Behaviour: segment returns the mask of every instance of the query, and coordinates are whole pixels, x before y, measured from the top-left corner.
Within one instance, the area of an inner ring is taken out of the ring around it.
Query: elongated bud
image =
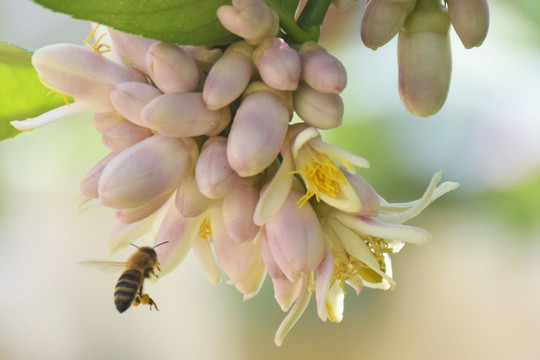
[[[297,203],[302,194],[293,189],[289,194],[284,204],[275,216],[268,220],[265,224],[266,234],[268,239],[268,243],[275,261],[289,280],[293,282],[297,281],[301,273],[308,273],[315,269],[322,260],[324,253],[324,244],[322,236],[322,231],[316,215],[309,203],[299,208]]]
[[[196,182],[201,193],[205,196],[212,199],[219,199],[224,197],[241,179],[234,171],[229,164],[227,160],[227,139],[223,137],[215,136],[206,141],[201,150],[200,156],[197,162],[195,172]]]
[[[419,6],[409,17],[399,35],[398,44],[399,90],[402,101],[409,111],[416,115],[426,117],[434,114],[439,111],[446,99],[450,83],[451,71],[451,51],[448,31],[450,24],[448,13],[443,9],[438,0],[420,0],[426,6]]]
[[[203,195],[198,188],[194,173],[184,177],[176,192],[175,204],[178,211],[185,217],[194,217],[202,214],[213,205],[215,201]]]
[[[252,176],[261,172],[275,160],[282,146],[288,127],[288,123],[291,118],[286,95],[272,90],[258,81],[250,86],[236,113],[229,135],[227,149],[227,158],[232,168],[242,177]]]
[[[153,135],[150,129],[139,126],[126,120],[111,127],[103,133],[102,140],[103,144],[113,151],[121,151],[135,144],[140,141]]]
[[[239,97],[244,91],[248,85],[254,71],[254,66],[251,59],[253,48],[245,42],[236,42],[229,46],[223,55],[214,65],[210,70],[204,84],[202,94],[204,102],[209,110],[215,110],[223,107],[231,103]]]
[[[253,53],[253,61],[263,81],[268,85],[278,90],[293,90],[297,88],[299,79],[302,71],[302,61],[300,56],[297,51],[292,48],[283,40],[279,38],[274,38],[265,40],[257,47]]]
[[[153,99],[163,93],[151,85],[145,83],[131,82],[117,83],[110,94],[111,101],[117,111],[135,124],[142,126],[146,126],[141,117],[141,110]]]
[[[199,83],[199,71],[194,60],[179,47],[175,45],[164,43],[155,43],[148,51],[145,58],[146,70],[148,74],[159,89],[165,93],[186,92],[196,91]]]
[[[256,236],[260,226],[255,225],[253,221],[253,217],[256,205],[259,198],[259,188],[251,185],[246,182],[240,182],[233,188],[231,192],[226,195],[223,201],[223,215],[225,226],[230,237],[236,242],[252,241]]]
[[[108,155],[98,162],[89,172],[82,181],[80,185],[80,190],[82,194],[91,198],[98,198],[98,188],[99,180],[103,171],[104,167],[119,153],[113,152]]]
[[[489,24],[489,10],[487,0],[446,0],[451,21],[454,28],[465,48],[469,49],[473,47],[477,47],[482,44],[487,35]]]
[[[339,126],[342,122],[344,111],[344,107],[343,102],[339,94],[331,93],[326,93],[315,90],[305,83],[301,83],[298,88],[293,94],[294,109],[300,117],[309,125],[321,129],[330,129]]]
[[[127,81],[144,81],[144,77],[131,69],[120,65],[83,46],[68,44],[54,44],[39,49],[32,55],[32,63],[43,83],[48,87],[52,89],[92,104],[98,108],[97,112],[109,111],[113,108],[108,94],[116,83]]]
[[[141,115],[144,125],[164,135],[176,137],[186,137],[197,136],[215,132],[218,127],[220,132],[230,122],[230,110],[228,106],[214,111],[207,109],[203,101],[201,93],[175,93],[173,94],[166,94],[156,97],[143,108]]]
[[[255,45],[267,38],[275,36],[279,29],[279,18],[276,12],[271,8],[262,0],[233,0],[232,6],[225,5],[218,8],[217,15],[221,23],[228,31],[245,39],[249,43]]]
[[[362,19],[361,30],[361,37],[365,46],[374,50],[384,45],[392,39],[400,30],[403,26],[404,22],[414,9],[417,0],[372,0],[367,5]]]
[[[127,62],[132,64],[141,71],[145,71],[145,55],[150,47],[158,41],[149,39],[115,30],[111,28],[107,28],[113,42],[113,48],[123,57],[128,60]]]
[[[301,78],[309,85],[316,90],[327,93],[340,93],[345,87],[347,83],[347,76],[346,71],[342,63],[336,58],[315,42],[309,42],[302,45],[299,51],[301,56],[303,65]]]
[[[158,197],[162,196],[178,186],[180,181],[191,165],[189,150],[183,140],[159,135],[155,135],[142,141],[123,151],[110,161],[104,169],[100,179],[98,191],[100,201],[106,206],[117,208],[135,208],[140,207]]]

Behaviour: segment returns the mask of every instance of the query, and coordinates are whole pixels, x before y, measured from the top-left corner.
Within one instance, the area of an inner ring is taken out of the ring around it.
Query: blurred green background
[[[274,333],[285,315],[276,305],[268,279],[259,296],[245,303],[233,287],[223,284],[216,288],[207,282],[191,255],[178,269],[147,289],[160,306],[160,313],[137,308],[120,316],[113,306],[112,295],[117,276],[102,273],[76,264],[85,259],[108,259],[104,244],[115,223],[112,210],[94,206],[79,214],[79,183],[91,167],[107,153],[88,117],[68,119],[0,143],[0,359],[461,359],[540,359],[540,72],[540,3],[536,0],[490,1],[491,21],[489,36],[482,47],[466,51],[452,32],[453,76],[448,100],[440,113],[424,120],[408,114],[400,103],[397,86],[396,40],[375,52],[364,48],[359,38],[360,6],[342,12],[332,11],[322,43],[345,63],[350,81],[343,95],[347,115],[341,128],[323,133],[326,139],[369,159],[372,169],[360,171],[388,201],[408,201],[420,197],[433,173],[443,168],[443,179],[462,183],[458,190],[443,197],[411,223],[429,229],[434,241],[422,247],[408,246],[393,258],[394,277],[398,284],[396,291],[365,290],[357,297],[349,290],[342,324],[320,323],[313,302],[279,349],[273,342]],[[49,11],[28,1],[0,0],[0,38],[30,49],[57,42],[81,43],[89,31],[89,25]],[[113,256],[122,261],[132,252],[130,248]]]

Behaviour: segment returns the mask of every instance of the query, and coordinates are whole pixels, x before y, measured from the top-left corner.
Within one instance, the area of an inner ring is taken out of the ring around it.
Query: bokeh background
[[[113,308],[112,295],[117,276],[78,265],[79,260],[108,259],[104,244],[114,224],[112,210],[95,206],[78,213],[79,198],[78,185],[89,169],[107,152],[87,117],[71,118],[0,143],[0,359],[461,359],[540,359],[540,4],[537,0],[490,1],[491,21],[489,36],[482,47],[466,51],[452,32],[453,76],[448,100],[438,115],[425,119],[412,116],[401,105],[397,89],[396,40],[375,52],[365,48],[359,39],[360,5],[341,13],[333,10],[321,42],[347,65],[349,84],[343,95],[347,112],[342,128],[324,133],[325,138],[369,159],[372,169],[360,171],[388,201],[407,201],[419,198],[433,173],[443,168],[445,180],[461,182],[460,189],[440,199],[410,224],[426,227],[433,234],[433,242],[422,247],[408,246],[392,259],[397,287],[394,291],[365,290],[357,297],[350,290],[345,302],[345,317],[341,324],[319,322],[313,302],[279,349],[273,342],[274,333],[285,315],[274,301],[269,279],[258,296],[244,303],[239,293],[224,283],[217,287],[208,284],[191,255],[179,268],[147,289],[160,306],[159,312],[136,308],[121,315]],[[0,39],[31,49],[55,42],[81,43],[90,30],[88,24],[51,12],[27,0],[0,0]],[[124,260],[133,250],[119,251],[113,259]],[[142,238],[140,244],[150,244],[152,240]]]

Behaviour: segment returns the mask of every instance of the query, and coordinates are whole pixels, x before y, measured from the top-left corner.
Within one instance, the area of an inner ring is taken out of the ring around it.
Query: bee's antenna
[[[153,249],[157,248],[157,247],[167,243],[169,243],[169,241],[165,241],[165,242],[160,243],[154,246]]]
[[[139,248],[140,247],[136,245],[132,243],[129,244],[137,248],[138,250]]]

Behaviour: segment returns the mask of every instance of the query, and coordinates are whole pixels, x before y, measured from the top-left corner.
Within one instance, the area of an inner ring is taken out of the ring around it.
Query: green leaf
[[[2,85],[0,88],[0,140],[12,137],[21,132],[9,124],[10,120],[24,120],[24,119],[37,116],[51,109],[55,108],[64,104],[64,100],[61,98],[47,95],[50,90],[41,84],[35,71],[31,64],[31,52],[5,42],[0,42],[0,79],[2,79]]]
[[[123,31],[166,42],[188,45],[217,45],[230,43],[238,39],[221,25],[216,14],[218,7],[232,3],[230,0],[162,0],[158,1],[140,0],[68,0],[34,0],[35,2],[53,10],[71,15],[74,18],[93,21]]]

